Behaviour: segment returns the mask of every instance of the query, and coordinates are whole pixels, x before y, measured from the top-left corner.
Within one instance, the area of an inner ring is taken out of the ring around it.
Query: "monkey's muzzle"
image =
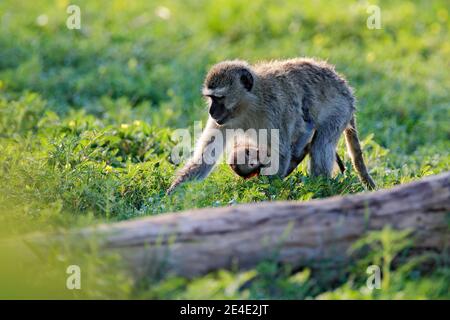
[[[211,117],[215,120],[217,124],[221,125],[228,121],[231,115],[231,113],[227,110],[223,104],[215,103],[213,103],[210,108],[209,111]]]
[[[232,116],[228,113],[225,114],[225,115],[218,119],[214,118],[214,120],[215,120],[217,124],[222,125],[226,123],[231,117]]]

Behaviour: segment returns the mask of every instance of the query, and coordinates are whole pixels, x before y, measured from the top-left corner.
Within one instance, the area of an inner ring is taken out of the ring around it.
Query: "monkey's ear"
[[[248,71],[249,70],[243,69],[240,76],[240,81],[244,87],[247,91],[251,91],[254,81],[252,74]]]

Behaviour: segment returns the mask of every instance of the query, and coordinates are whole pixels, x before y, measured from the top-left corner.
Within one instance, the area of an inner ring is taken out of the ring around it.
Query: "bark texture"
[[[269,202],[239,205],[221,208],[193,210],[150,217],[82,230],[79,235],[90,238],[99,237],[101,249],[118,251],[123,256],[137,277],[147,274],[158,265],[164,273],[171,272],[182,276],[191,277],[224,268],[251,268],[265,258],[273,258],[281,262],[287,262],[296,267],[328,264],[330,268],[335,268],[348,260],[348,249],[354,241],[370,230],[378,230],[389,224],[395,229],[412,229],[415,237],[415,248],[429,248],[441,250],[449,246],[450,239],[448,223],[450,208],[450,172],[442,174],[386,190],[305,202]]]

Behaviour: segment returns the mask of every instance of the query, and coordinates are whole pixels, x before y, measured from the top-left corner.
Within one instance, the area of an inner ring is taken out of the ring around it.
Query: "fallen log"
[[[450,240],[448,221],[448,214],[450,210],[450,171],[386,190],[305,202],[265,202],[254,204],[246,204],[220,208],[192,210],[180,213],[172,213],[112,224],[107,224],[81,231],[83,237],[99,237],[102,249],[119,252],[133,271],[134,275],[141,276],[148,274],[150,269],[162,264],[165,272],[172,272],[181,276],[192,277],[223,268],[251,268],[263,259],[274,258],[278,261],[290,263],[295,267],[306,266],[327,261],[334,266],[346,262],[348,249],[354,241],[369,231],[382,229],[385,225],[391,225],[393,229],[412,229],[415,240],[414,248],[428,248],[440,250],[448,247]]]

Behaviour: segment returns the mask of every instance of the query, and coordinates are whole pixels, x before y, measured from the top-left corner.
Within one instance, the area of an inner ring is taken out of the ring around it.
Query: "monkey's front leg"
[[[191,180],[201,180],[208,176],[210,172],[215,165],[223,150],[226,143],[225,139],[224,130],[218,127],[215,121],[210,118],[195,148],[193,156],[182,169],[178,171],[175,179],[167,191],[167,194],[172,193],[177,186],[184,182]]]

